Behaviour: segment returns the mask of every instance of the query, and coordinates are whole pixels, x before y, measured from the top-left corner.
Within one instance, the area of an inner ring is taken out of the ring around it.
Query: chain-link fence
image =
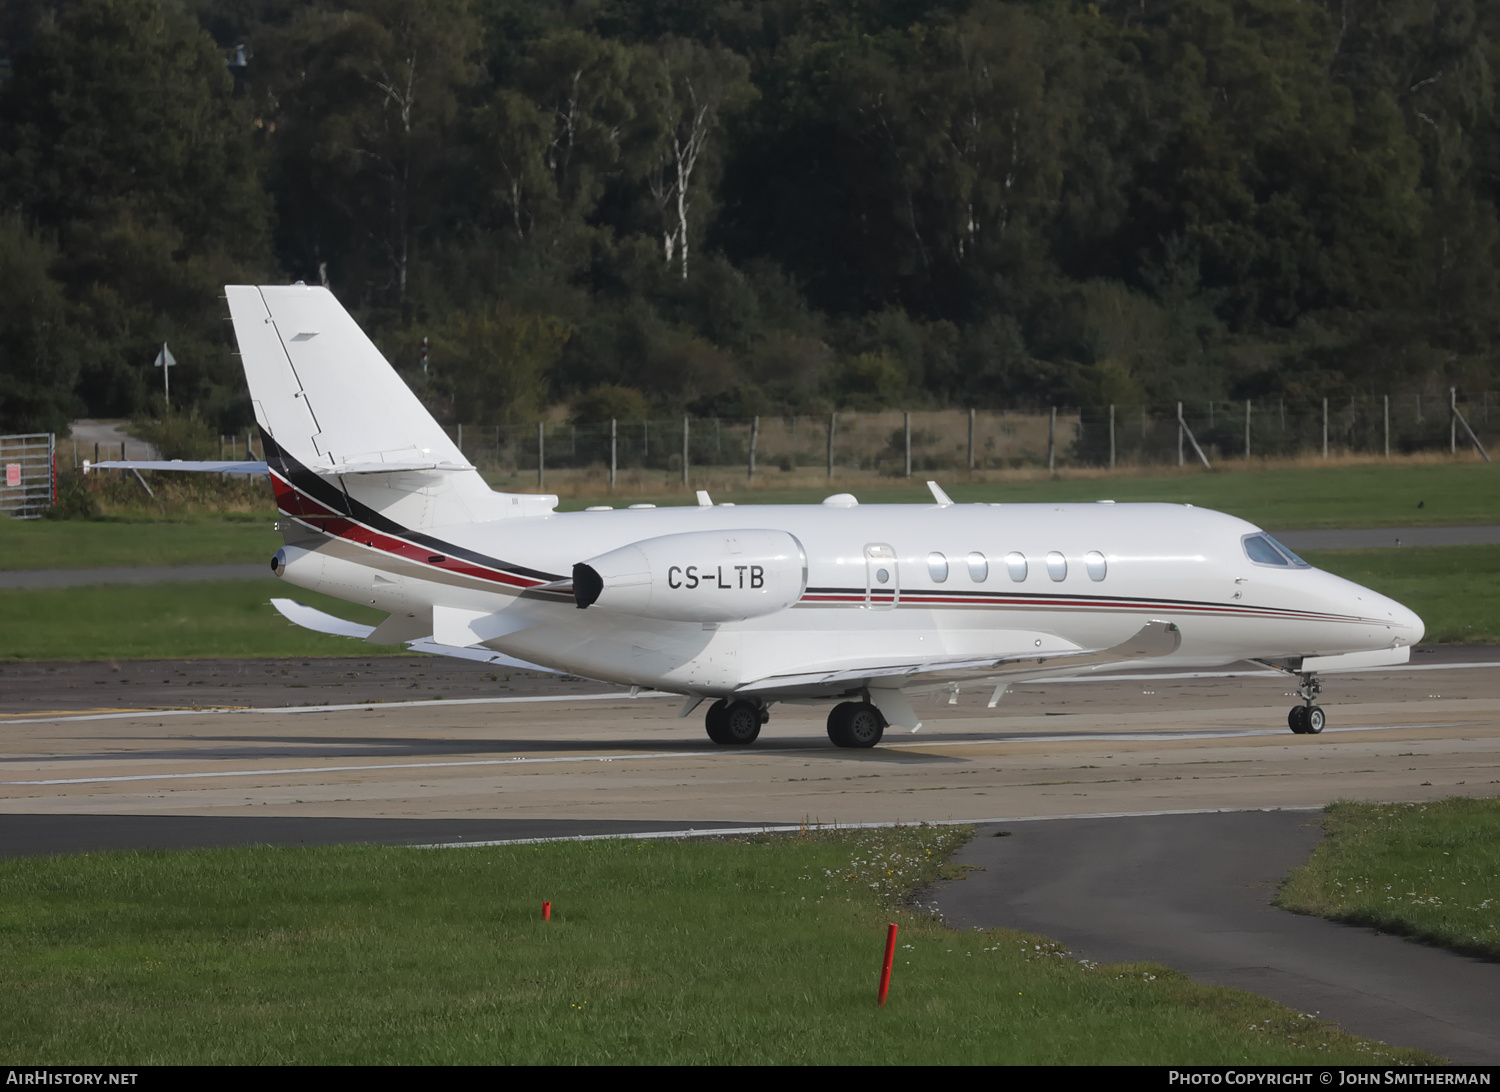
[[[514,425],[463,425],[449,430],[467,457],[504,486],[555,489],[587,479],[591,487],[686,486],[730,479],[752,485],[807,484],[818,479],[900,478],[929,473],[960,474],[1027,468],[1110,467],[1223,463],[1230,460],[1358,455],[1381,457],[1426,452],[1470,452],[1489,447],[1500,429],[1500,399],[1491,391],[1470,397],[1367,396],[1325,401],[1221,401],[1142,406],[1050,407],[1025,411],[964,410],[855,412],[742,419],[686,417],[584,424],[549,422]]]

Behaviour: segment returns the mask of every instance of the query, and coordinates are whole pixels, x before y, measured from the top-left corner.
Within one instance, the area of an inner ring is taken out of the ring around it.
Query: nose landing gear
[[[1307,672],[1300,675],[1301,682],[1297,694],[1303,701],[1303,705],[1295,706],[1288,712],[1288,725],[1294,734],[1318,734],[1322,732],[1325,724],[1325,712],[1313,702],[1322,689],[1321,682],[1314,673]]]

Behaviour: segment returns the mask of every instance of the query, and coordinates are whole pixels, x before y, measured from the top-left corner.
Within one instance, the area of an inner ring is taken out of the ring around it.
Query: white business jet
[[[911,696],[983,686],[994,703],[1016,681],[1094,673],[1128,664],[1206,668],[1250,659],[1298,677],[1300,702],[1287,717],[1293,733],[1322,731],[1319,672],[1405,663],[1425,628],[1414,612],[1381,595],[1310,566],[1257,527],[1221,512],[1170,504],[955,504],[934,483],[932,505],[862,505],[845,493],[815,505],[734,507],[698,494],[698,507],[555,510],[557,497],[493,492],[332,295],[322,287],[228,287],[229,307],[266,453],[264,463],[111,462],[98,467],[262,471],[272,478],[285,542],[270,564],[282,581],[389,612],[377,627],[358,626],[286,599],[272,601],[291,620],[309,628],[429,651],[683,694],[682,717],[707,700],[706,732],[719,745],[752,744],[776,702],[833,703],[827,734],[840,747],[872,747],[888,726],[920,727]]]

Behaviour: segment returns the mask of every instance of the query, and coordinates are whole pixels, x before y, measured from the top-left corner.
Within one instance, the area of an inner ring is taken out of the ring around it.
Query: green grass
[[[275,513],[273,509],[262,515],[209,517],[163,521],[16,520],[0,517],[0,569],[81,568],[116,566],[154,566],[227,563],[265,563],[284,540],[274,529]]]
[[[1401,463],[1389,465],[1343,465],[1205,472],[1137,473],[969,484],[942,472],[915,472],[911,484],[851,489],[863,503],[931,503],[925,480],[932,477],[959,502],[990,501],[1018,503],[1112,499],[1121,502],[1149,501],[1191,504],[1225,511],[1270,529],[1301,528],[1491,524],[1500,520],[1500,467],[1470,463]],[[739,503],[815,503],[828,494],[849,490],[836,482],[828,486],[802,489],[763,489],[714,492],[713,500]],[[622,504],[648,501],[665,504],[694,504],[691,494],[679,492],[655,497],[603,496],[569,499],[561,507],[575,510],[593,504]]]
[[[268,606],[271,596],[286,595],[336,615],[367,624],[379,623],[383,612],[265,580],[146,585],[107,585],[71,588],[0,591],[0,609],[10,624],[0,628],[0,659],[37,660],[147,659],[374,655],[405,652],[404,646],[381,646],[321,635],[293,626]],[[1416,611],[1428,626],[1424,643],[1500,643],[1500,546],[1457,546],[1307,552],[1308,561],[1394,598]]]
[[[1391,597],[1416,612],[1427,626],[1423,644],[1500,643],[1500,545],[1470,545],[1462,546],[1386,548],[1303,552],[1310,563]]]
[[[1432,803],[1372,804],[1340,802],[1325,809],[1327,835],[1307,864],[1294,871],[1278,897],[1278,905],[1289,910],[1408,936],[1425,942],[1492,959],[1500,958],[1500,799],[1452,798]]]
[[[1500,518],[1500,468],[1470,463],[1401,463],[1395,464],[1169,473],[1151,476],[1131,473],[980,484],[943,479],[944,488],[957,500],[1015,502],[1119,500],[1188,503],[1227,511],[1272,529],[1294,528],[1487,524]],[[25,521],[0,518],[0,569],[190,564],[265,560],[280,544],[267,489],[265,514],[203,515],[154,520],[142,512],[139,521]],[[845,488],[836,484],[825,487],[718,492],[713,499],[743,504],[814,503]],[[912,482],[855,490],[863,503],[926,503],[932,500],[919,473]],[[620,495],[564,499],[562,510],[577,510],[591,504],[693,504],[691,494],[678,492],[659,496]]]
[[[1158,965],[1088,967],[1042,939],[1005,931],[958,933],[890,905],[890,897],[931,879],[962,835],[952,830],[910,829],[741,841],[567,843],[443,851],[369,847],[106,854],[0,861],[0,926],[7,942],[0,1022],[11,1064],[577,1064],[581,1063],[760,1064],[1296,1064],[1432,1062],[1432,1057],[1361,1041],[1248,993],[1197,986]],[[889,1005],[877,1009],[875,994],[887,920],[901,925]],[[554,902],[553,921],[541,922],[542,900]]]
[[[281,617],[269,603],[271,597],[291,594],[295,599],[347,619],[376,625],[386,613],[266,580],[140,585],[105,585],[0,592],[0,610],[7,624],[0,628],[0,660],[54,660],[169,659],[373,655],[407,652],[404,646],[378,646],[351,639],[323,635],[296,626]]]

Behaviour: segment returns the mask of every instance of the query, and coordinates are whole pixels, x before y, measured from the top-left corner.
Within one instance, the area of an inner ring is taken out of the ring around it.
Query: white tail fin
[[[556,498],[526,497],[526,502],[492,493],[462,453],[331,293],[320,286],[227,286],[226,293],[258,424],[280,450],[268,460],[324,477],[338,476],[349,498],[407,527],[422,528],[551,510]]]

